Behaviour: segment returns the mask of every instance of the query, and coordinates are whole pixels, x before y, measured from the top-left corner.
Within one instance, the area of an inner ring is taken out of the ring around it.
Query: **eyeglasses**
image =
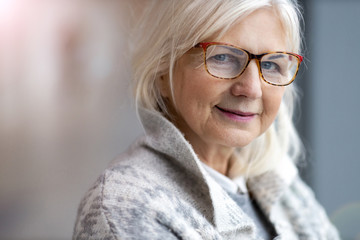
[[[196,45],[195,48],[203,48],[204,56],[205,69],[211,76],[222,79],[234,79],[240,76],[245,70],[252,59],[255,59],[259,70],[259,74],[264,81],[272,85],[279,86],[285,86],[290,84],[294,81],[299,69],[299,67],[303,59],[303,57],[294,53],[284,52],[273,52],[256,55],[251,53],[244,49],[234,46],[230,44],[214,42],[203,42]]]

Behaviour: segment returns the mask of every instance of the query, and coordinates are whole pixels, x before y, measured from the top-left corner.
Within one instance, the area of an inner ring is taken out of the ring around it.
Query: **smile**
[[[249,122],[257,116],[257,114],[256,113],[248,112],[243,112],[235,110],[226,109],[215,106],[216,109],[224,116],[234,121],[241,122]]]

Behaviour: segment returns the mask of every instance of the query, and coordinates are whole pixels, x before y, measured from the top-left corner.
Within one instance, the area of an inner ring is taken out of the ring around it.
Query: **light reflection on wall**
[[[0,239],[70,239],[77,209],[81,197],[108,163],[132,141],[140,132],[129,96],[129,62],[126,43],[129,7],[126,1],[116,1],[12,0],[11,11],[0,11]],[[10,10],[10,1],[1,0],[1,7],[7,6]]]
[[[360,202],[353,202],[355,203],[350,203],[345,205],[338,209],[333,213],[331,217],[331,221],[336,225],[339,230],[341,230],[341,235],[343,239],[349,239],[360,240],[360,231],[359,227],[360,219]]]
[[[7,13],[11,11],[13,7],[16,2],[16,0],[1,0],[0,3],[0,16],[5,17],[3,16],[7,15]]]

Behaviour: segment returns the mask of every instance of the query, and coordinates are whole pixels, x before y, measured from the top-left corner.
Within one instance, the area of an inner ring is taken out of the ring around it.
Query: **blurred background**
[[[131,99],[129,61],[127,42],[129,36],[130,14],[139,14],[145,0],[0,0],[0,239],[70,239],[80,199],[110,161],[123,151],[142,131],[134,110],[134,104]],[[360,1],[302,0],[304,10],[306,47],[304,51],[305,61],[297,83],[303,91],[300,110],[297,119],[298,128],[308,150],[306,166],[301,168],[301,172],[307,182],[312,186],[319,201],[323,204],[332,220],[339,229],[343,239],[360,239],[360,161],[359,157],[360,87],[358,60],[360,53]]]

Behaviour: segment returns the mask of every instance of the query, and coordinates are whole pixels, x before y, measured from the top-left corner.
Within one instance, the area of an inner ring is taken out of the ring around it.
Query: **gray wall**
[[[308,155],[307,178],[314,190],[319,200],[323,204],[331,218],[341,232],[343,239],[360,239],[360,159],[359,155],[360,151],[359,141],[360,129],[359,125],[360,121],[360,67],[359,63],[360,55],[360,1],[315,1],[307,0],[305,4],[305,12],[307,48],[305,52],[307,69],[301,81],[304,91],[302,112],[303,118],[300,131],[305,138],[305,143],[309,149]]]

